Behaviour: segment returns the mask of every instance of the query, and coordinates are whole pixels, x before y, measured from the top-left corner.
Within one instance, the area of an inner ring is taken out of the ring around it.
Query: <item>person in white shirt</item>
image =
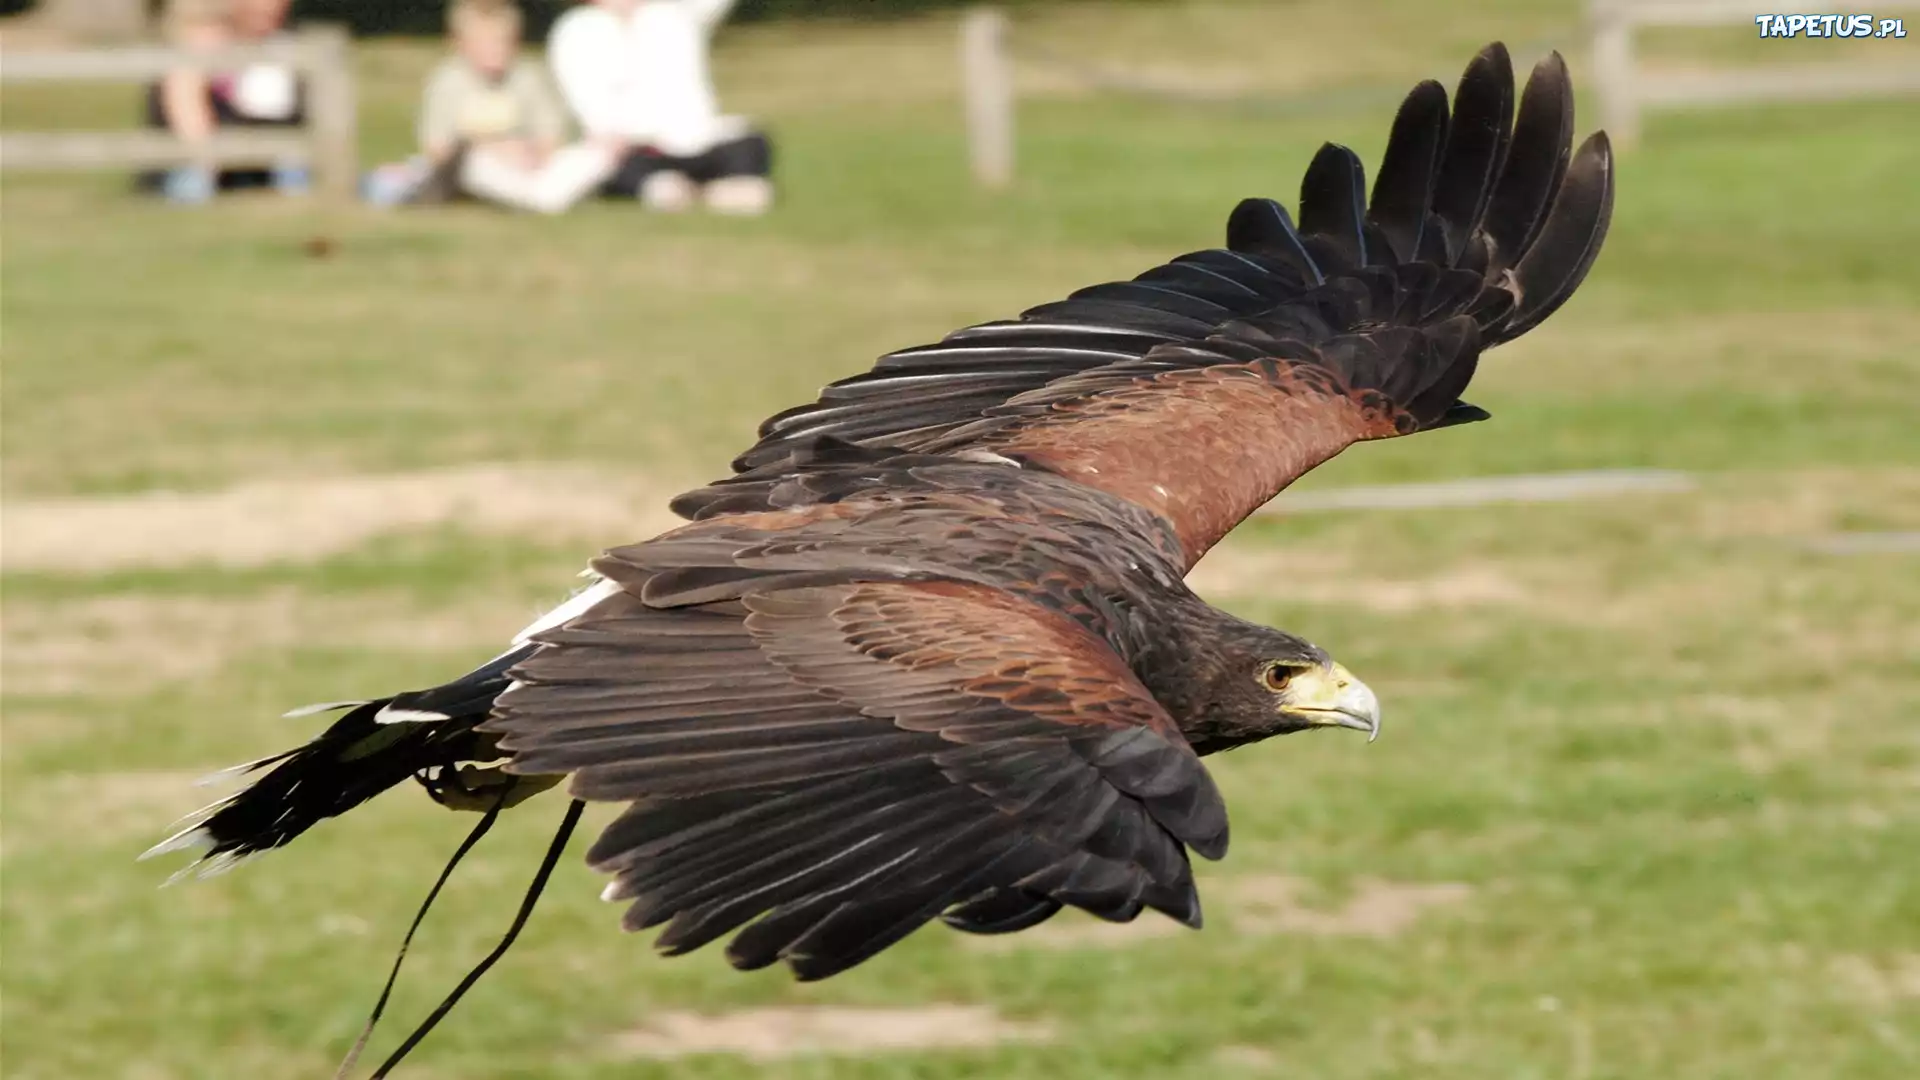
[[[636,198],[657,209],[684,209],[699,199],[718,212],[756,214],[772,205],[771,146],[765,135],[752,129],[744,118],[721,114],[708,70],[710,38],[734,0],[593,0],[567,11],[554,25],[548,41],[548,61],[567,103],[589,140],[619,154],[619,164],[602,190],[609,194]]]

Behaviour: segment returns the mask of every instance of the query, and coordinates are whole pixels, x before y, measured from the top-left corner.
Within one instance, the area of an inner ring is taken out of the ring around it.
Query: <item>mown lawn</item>
[[[662,962],[594,899],[600,882],[569,857],[521,944],[418,1053],[419,1077],[939,1077],[1906,1078],[1920,1060],[1920,571],[1912,554],[1821,555],[1813,542],[1836,532],[1920,531],[1919,111],[1892,101],[1659,117],[1622,164],[1608,250],[1579,297],[1545,327],[1485,363],[1472,395],[1494,422],[1352,451],[1305,482],[1316,487],[1581,468],[1656,467],[1696,472],[1698,493],[1568,504],[1309,516],[1252,524],[1220,553],[1209,587],[1229,607],[1318,640],[1382,691],[1389,719],[1383,739],[1292,738],[1215,762],[1234,813],[1234,852],[1206,870],[1207,930],[1101,939],[1070,930],[987,950],[936,928],[843,978],[800,988],[778,972],[736,975],[715,954]],[[471,210],[385,215],[251,199],[185,212],[138,203],[113,178],[5,178],[4,465],[7,531],[156,488],[203,492],[418,470],[510,465],[516,501],[551,467],[583,468],[655,492],[718,472],[758,419],[884,352],[1214,243],[1235,199],[1291,192],[1317,141],[1334,137],[1376,160],[1397,85],[1453,74],[1485,39],[1574,44],[1575,4],[1314,3],[1079,6],[1035,20],[1033,39],[1294,97],[1268,109],[1195,108],[1072,93],[1038,74],[1022,115],[1019,184],[991,197],[966,184],[946,22],[742,31],[722,44],[722,87],[777,134],[784,206],[764,222],[651,218],[611,205],[546,222]],[[507,523],[462,514],[330,546],[304,542],[265,500],[244,560],[169,555],[180,523],[117,517],[125,534],[7,567],[0,947],[5,1075],[22,1078],[323,1077],[351,1040],[415,903],[468,824],[403,791],[230,876],[158,893],[168,868],[131,860],[202,793],[193,776],[304,737],[317,722],[270,719],[290,705],[436,681],[491,653],[600,546],[638,538],[531,510]],[[634,1058],[619,1039],[663,1013],[790,1005],[981,1005],[1050,1039],[858,1056]],[[416,945],[378,1052],[434,1003],[503,928],[561,806],[548,797],[509,817],[462,871]],[[385,43],[363,50],[368,156],[402,152],[413,85],[431,50]],[[124,116],[125,98],[8,91],[7,127]],[[1702,40],[1700,56],[1747,58],[1751,49]],[[352,513],[406,515],[364,499]]]

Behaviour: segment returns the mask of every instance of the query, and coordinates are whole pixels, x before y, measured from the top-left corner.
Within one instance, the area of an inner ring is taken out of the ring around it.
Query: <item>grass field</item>
[[[401,1073],[421,1078],[802,1077],[1818,1078],[1891,1079],[1920,1072],[1920,576],[1912,554],[1822,555],[1809,545],[1835,532],[1920,530],[1919,110],[1892,101],[1657,118],[1625,158],[1609,247],[1579,297],[1545,327],[1484,363],[1472,395],[1494,422],[1355,450],[1310,477],[1312,487],[1611,466],[1694,470],[1698,493],[1551,505],[1308,516],[1249,525],[1204,566],[1207,591],[1236,611],[1315,638],[1376,686],[1387,704],[1383,739],[1292,738],[1215,760],[1234,815],[1234,852],[1203,870],[1207,930],[1102,934],[1075,920],[988,949],[935,928],[843,978],[816,985],[729,971],[716,953],[665,962],[618,927],[575,847],[521,944]],[[1285,94],[1328,87],[1323,109],[1198,109],[1075,94],[1036,75],[1014,191],[989,197],[967,186],[951,81],[951,24],[753,29],[723,42],[722,90],[775,130],[785,204],[764,222],[652,218],[606,204],[551,222],[468,209],[388,215],[251,199],[185,213],[134,202],[115,178],[7,178],[4,199],[5,690],[0,1069],[18,1080],[324,1077],[352,1038],[414,905],[469,823],[401,791],[230,876],[158,893],[168,868],[131,861],[171,819],[208,798],[192,777],[304,737],[317,722],[271,719],[290,705],[435,682],[492,652],[602,546],[645,536],[675,485],[717,474],[757,420],[884,352],[1214,243],[1233,201],[1256,192],[1289,198],[1317,141],[1338,138],[1376,160],[1392,105],[1375,91],[1456,71],[1485,39],[1574,44],[1575,4],[1308,3],[1255,6],[1084,6],[1035,18],[1033,38]],[[503,928],[561,806],[549,796],[510,816],[464,868],[417,944],[376,1054],[436,1001]],[[889,1008],[896,1050],[789,1056],[762,1024],[763,1058],[693,1053],[695,1018],[786,1006]],[[425,45],[381,44],[363,50],[368,156],[400,154]],[[7,126],[96,123],[129,110],[125,96],[8,91]],[[1704,34],[1700,57],[1752,53]],[[329,259],[302,252],[315,234],[338,241]]]

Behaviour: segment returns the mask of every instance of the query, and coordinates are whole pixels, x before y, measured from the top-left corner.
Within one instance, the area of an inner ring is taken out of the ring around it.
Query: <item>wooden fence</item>
[[[150,32],[149,0],[40,0],[34,16],[43,20],[57,32],[70,38],[120,42],[134,40]]]
[[[1768,7],[1753,0],[1588,0],[1588,19],[1592,31],[1596,85],[1601,104],[1602,122],[1616,146],[1630,146],[1639,139],[1641,114],[1650,109],[1683,108],[1779,101],[1815,101],[1891,95],[1920,91],[1920,63],[1854,66],[1814,62],[1821,41],[1796,43],[1777,41],[1788,64],[1694,73],[1652,74],[1637,69],[1633,45],[1635,30],[1652,27],[1743,27],[1757,37],[1756,14]],[[1879,17],[1882,12],[1920,11],[1920,0],[1880,0],[1863,6]],[[1913,49],[1907,42],[1888,40],[1887,49]]]
[[[1645,110],[1776,101],[1809,101],[1890,95],[1920,91],[1920,63],[1850,66],[1817,62],[1819,42],[1781,45],[1788,64],[1696,73],[1649,74],[1635,67],[1633,44],[1635,30],[1648,27],[1744,27],[1757,37],[1756,0],[1587,0],[1587,28],[1593,44],[1593,81],[1601,106],[1602,122],[1617,146],[1636,142]],[[975,180],[985,187],[1004,187],[1014,177],[1015,117],[1014,60],[1016,56],[1094,86],[1194,104],[1232,105],[1232,97],[1063,63],[1038,49],[1015,46],[1006,14],[994,7],[967,10],[961,22],[960,59],[970,164]],[[1864,6],[1875,13],[1920,10],[1920,0],[1883,0]],[[1887,49],[1915,49],[1919,44],[1888,40]],[[1574,38],[1580,31],[1570,28],[1564,36]]]
[[[297,162],[311,166],[319,192],[334,199],[352,199],[356,182],[356,103],[348,35],[342,27],[309,25],[283,40],[206,52],[156,46],[97,49],[6,51],[0,58],[0,83],[106,81],[151,82],[176,69],[236,70],[255,63],[284,64],[300,74],[304,88],[305,124],[296,128],[222,128],[204,145],[191,146],[163,131],[13,132],[0,133],[0,168],[22,170],[139,169],[197,163],[218,167]]]

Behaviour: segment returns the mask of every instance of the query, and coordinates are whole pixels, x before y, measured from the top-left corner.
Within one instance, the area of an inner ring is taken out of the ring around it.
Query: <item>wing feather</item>
[[[1354,269],[1367,263],[1364,230],[1365,196],[1365,170],[1357,155],[1346,147],[1329,143],[1323,145],[1312,160],[1303,178],[1300,194],[1300,230],[1307,235],[1309,250],[1314,251],[1317,265],[1325,267],[1330,263],[1341,269]],[[1316,249],[1313,241],[1319,241],[1321,246]]]
[[[1429,80],[1418,84],[1399,108],[1374,186],[1367,217],[1386,242],[1385,254],[1397,261],[1415,260],[1433,199],[1435,177],[1449,124],[1448,95],[1439,83]]]
[[[1456,265],[1468,247],[1469,240],[1482,226],[1483,214],[1507,154],[1512,128],[1514,102],[1513,71],[1506,47],[1496,42],[1480,52],[1468,67],[1456,91],[1452,116],[1433,193],[1432,210],[1441,225],[1448,265]]]
[[[728,959],[747,969],[785,960],[801,978],[821,978],[864,960],[946,910],[999,889],[1026,898],[1022,910],[1073,903],[1106,918],[1132,918],[1150,906],[1191,924],[1200,916],[1186,851],[1218,857],[1226,847],[1226,815],[1219,793],[1172,721],[1107,643],[1067,617],[987,586],[954,581],[848,582],[787,587],[789,575],[762,569],[727,601],[665,605],[642,599],[652,564],[740,558],[743,523],[721,519],[619,555],[622,590],[560,626],[540,632],[486,725],[519,773],[571,774],[576,797],[632,803],[592,846],[589,862],[615,877],[608,896],[627,901],[626,928],[663,927],[656,946],[678,954],[733,934]],[[835,525],[829,506],[802,516],[809,525]]]
[[[814,497],[803,478],[839,464],[810,456],[823,439],[909,454],[983,454],[1057,472],[1165,515],[1193,560],[1242,517],[1300,475],[1352,443],[1484,419],[1486,414],[1461,400],[1482,349],[1520,336],[1558,308],[1584,279],[1605,236],[1612,200],[1612,161],[1604,134],[1572,151],[1573,93],[1565,65],[1556,53],[1535,66],[1516,105],[1511,57],[1498,42],[1476,55],[1452,98],[1431,80],[1415,87],[1398,110],[1370,201],[1358,157],[1331,143],[1316,153],[1302,180],[1298,221],[1272,200],[1246,199],[1229,216],[1226,248],[1189,253],[1127,281],[1094,285],[1012,319],[959,330],[937,345],[902,350],[763,425],[761,441],[734,462],[739,476],[682,496],[673,507],[690,518],[769,509]]]

